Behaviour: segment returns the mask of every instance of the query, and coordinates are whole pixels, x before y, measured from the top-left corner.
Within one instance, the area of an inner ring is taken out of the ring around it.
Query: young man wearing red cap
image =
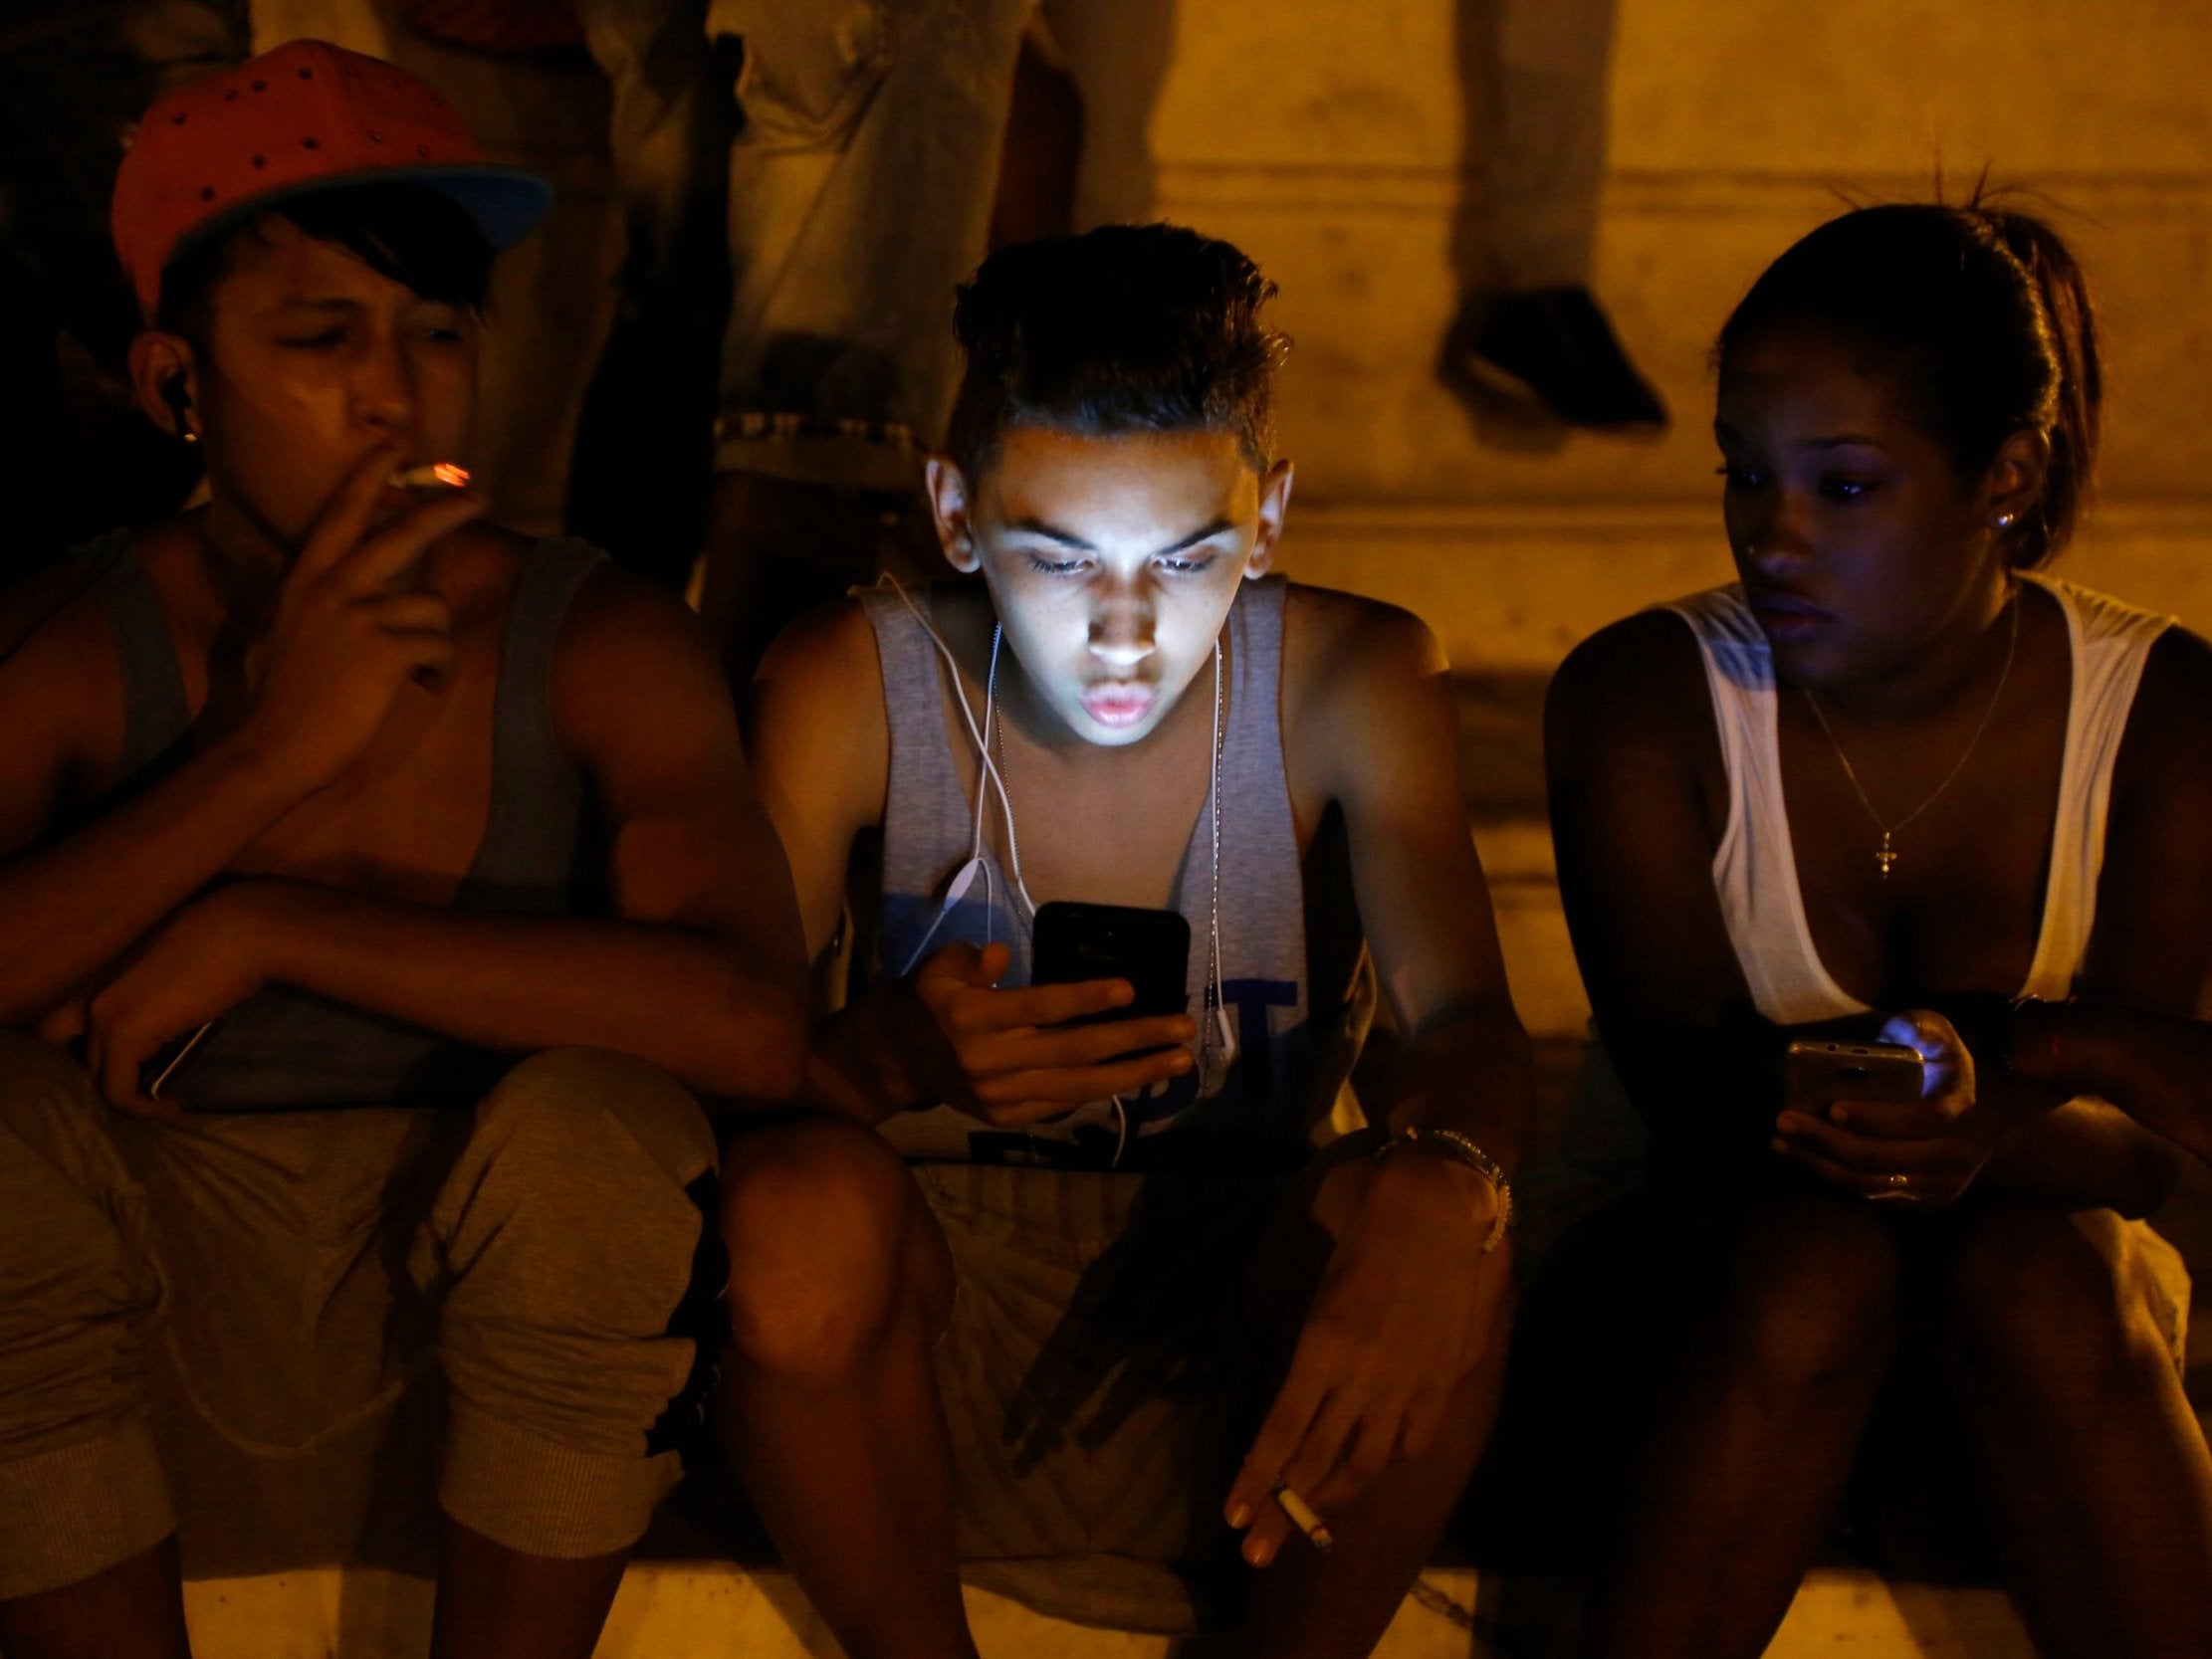
[[[795,1088],[804,1050],[800,933],[783,858],[754,796],[715,657],[678,606],[611,573],[592,549],[486,525],[458,468],[472,412],[480,304],[491,259],[548,205],[543,181],[485,164],[454,112],[387,64],[297,42],[155,104],[116,184],[115,242],[149,319],[130,357],[140,404],[206,460],[206,506],[84,549],[51,588],[0,605],[0,1649],[9,1654],[183,1655],[179,1573],[256,1571],[316,1559],[408,1560],[428,1472],[405,1452],[435,1343],[444,1421],[435,1653],[588,1655],[630,1546],[675,1472],[669,1441],[705,1368],[692,1336],[713,1141],[693,1096],[775,1098]]]

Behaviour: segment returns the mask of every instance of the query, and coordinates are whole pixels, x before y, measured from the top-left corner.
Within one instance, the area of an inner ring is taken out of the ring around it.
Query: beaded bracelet
[[[1489,1232],[1480,1249],[1487,1255],[1504,1240],[1513,1219],[1513,1191],[1502,1167],[1470,1138],[1455,1130],[1410,1127],[1393,1133],[1374,1152],[1374,1160],[1380,1164],[1405,1145],[1429,1145],[1479,1173],[1494,1189],[1498,1203]]]

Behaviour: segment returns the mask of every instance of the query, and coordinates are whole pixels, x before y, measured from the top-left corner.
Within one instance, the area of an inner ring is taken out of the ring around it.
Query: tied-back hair
[[[1009,247],[993,254],[958,292],[954,322],[967,362],[950,423],[949,447],[956,462],[972,480],[991,465],[1006,428],[1029,423],[1097,437],[1207,429],[1232,432],[1248,464],[1264,472],[1272,452],[1272,379],[1289,346],[1288,336],[1262,325],[1259,312],[1277,289],[1239,249],[1184,227],[1116,226]]]
[[[1808,329],[1866,351],[1892,377],[1909,416],[1942,444],[1965,479],[1979,479],[2014,432],[2033,431],[2048,438],[2050,457],[2041,498],[2009,532],[2007,558],[2014,567],[2036,568],[2051,559],[2070,538],[2091,481],[2099,436],[2101,377],[2092,304],[2081,268],[2061,237],[2043,219],[1978,195],[1965,205],[1891,204],[1860,208],[1824,224],[1788,249],[1757,281],[1722,328],[1714,356],[1723,375],[1732,353],[1776,329]]]

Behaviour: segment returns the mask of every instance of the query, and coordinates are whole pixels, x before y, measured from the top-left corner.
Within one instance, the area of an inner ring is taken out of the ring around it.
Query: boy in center
[[[1060,1616],[1129,1627],[1182,1628],[1243,1602],[1254,1652],[1350,1656],[1370,1651],[1428,1554],[1488,1432],[1506,1346],[1510,1177],[1525,1130],[1530,1067],[1460,800],[1446,665],[1425,626],[1394,608],[1270,576],[1293,474],[1272,452],[1271,394],[1287,341],[1260,319],[1273,286],[1227,244],[1157,225],[1005,249],[961,293],[955,322],[968,360],[948,446],[926,475],[945,555],[968,577],[908,595],[887,586],[797,624],[773,648],[757,682],[752,748],[818,961],[842,943],[849,868],[881,875],[857,917],[852,992],[815,1024],[804,1115],[748,1126],[726,1149],[723,1225],[733,1260],[727,1438],[770,1532],[849,1654],[973,1655],[955,1567]],[[1055,899],[1180,912],[1191,932],[1185,1008],[1132,1018],[1126,979],[1030,984],[1034,912]],[[1368,1127],[1320,1144],[1378,981],[1403,1053],[1362,1102]]]

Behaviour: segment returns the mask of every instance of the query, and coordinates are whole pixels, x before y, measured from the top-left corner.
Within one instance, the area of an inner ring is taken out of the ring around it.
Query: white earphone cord
[[[986,732],[1003,739],[995,702],[996,675],[1003,639],[1003,624],[995,625],[986,686],[986,707],[980,726],[967,696],[956,656],[895,576],[886,570],[876,584],[889,586],[945,662],[962,719],[978,754],[979,771],[969,860],[955,873],[939,910],[900,972],[901,978],[915,969],[943,922],[980,875],[985,883],[986,941],[989,937],[993,891],[990,865],[983,855],[983,824],[991,788],[996,790],[1000,804],[1012,889],[1033,923],[1037,908],[1024,883],[1012,806],[1001,766],[994,759]],[[1222,1067],[1234,1064],[1239,1048],[1226,1006],[1219,915],[1220,853],[1219,762],[1224,741],[1222,653],[1217,637],[1212,653],[1214,705],[1209,746],[1210,898],[1208,980],[1214,1004],[1212,1021],[1200,1021],[1199,1073],[1203,1084],[1212,1041],[1218,1038]],[[1118,1094],[1110,1098],[1116,1113],[1118,1133],[1113,1165],[1118,1167],[1130,1137],[1127,1109]]]

